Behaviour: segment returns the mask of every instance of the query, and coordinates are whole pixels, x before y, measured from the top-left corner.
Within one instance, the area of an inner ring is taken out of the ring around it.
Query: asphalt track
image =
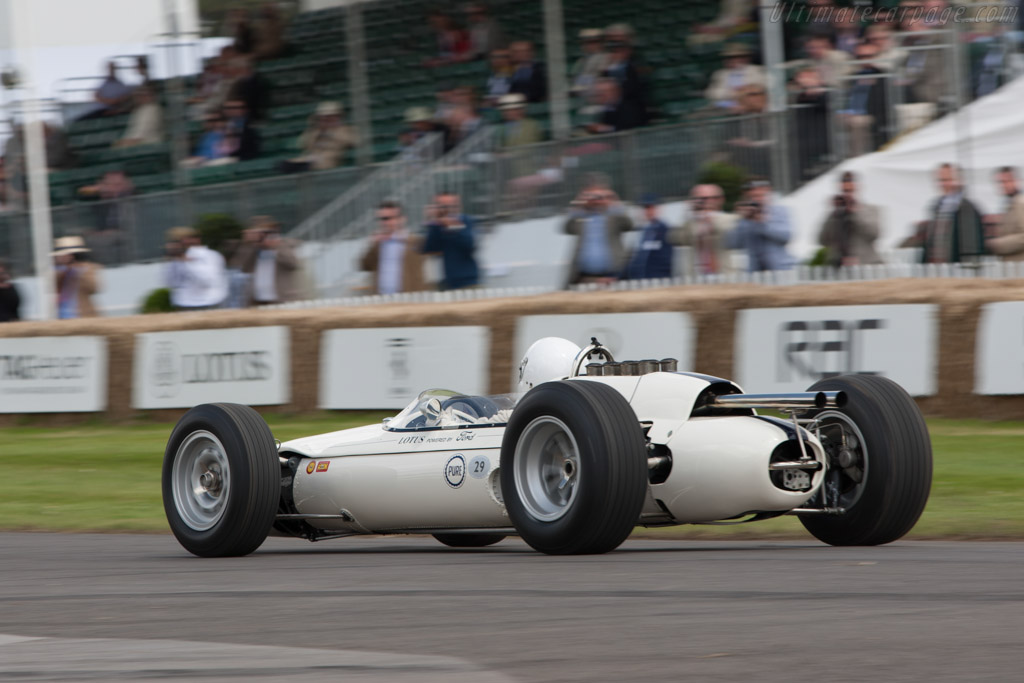
[[[452,550],[425,538],[353,538],[314,544],[275,538],[247,559],[202,560],[186,554],[171,536],[85,535],[4,533],[0,537],[0,681],[103,680],[474,681],[1002,681],[1019,680],[1024,666],[1024,543],[904,542],[877,548],[830,548],[813,542],[629,541],[617,552],[597,557],[546,558],[513,539],[482,550]]]

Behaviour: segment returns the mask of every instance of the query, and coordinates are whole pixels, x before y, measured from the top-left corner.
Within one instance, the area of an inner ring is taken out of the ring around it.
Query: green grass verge
[[[14,427],[0,429],[0,529],[14,530],[166,532],[167,528],[160,495],[162,453],[173,424],[139,424],[124,426],[96,424],[65,428]],[[930,420],[929,425],[935,452],[935,475],[929,504],[910,538],[1024,539],[1024,423]],[[748,525],[728,526],[690,526],[638,531],[644,536],[690,538],[809,538],[796,518],[786,517]],[[284,440],[378,421],[383,413],[321,415],[312,417],[267,417],[276,437]]]

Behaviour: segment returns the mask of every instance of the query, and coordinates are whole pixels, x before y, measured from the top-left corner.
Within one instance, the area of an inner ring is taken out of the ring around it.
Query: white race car
[[[273,532],[314,541],[357,534],[430,534],[449,547],[483,547],[517,534],[536,550],[551,554],[603,553],[618,547],[637,526],[749,522],[794,513],[814,536],[831,545],[876,545],[898,540],[914,526],[929,496],[932,467],[930,437],[916,404],[900,386],[882,377],[862,375],[823,379],[802,394],[746,395],[731,381],[677,370],[674,359],[618,362],[595,340],[583,350],[563,339],[545,338],[533,344],[520,365],[520,393],[496,396],[468,396],[447,390],[427,390],[396,416],[376,424],[278,443],[258,413],[240,404],[207,404],[194,407],[178,422],[166,447],[162,479],[164,506],[171,529],[184,548],[199,556],[236,556],[251,553]],[[757,415],[759,409],[776,411],[787,418]]]

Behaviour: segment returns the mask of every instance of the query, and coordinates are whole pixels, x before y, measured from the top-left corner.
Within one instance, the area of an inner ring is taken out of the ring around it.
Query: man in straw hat
[[[56,284],[58,300],[57,313],[59,319],[70,319],[84,317],[94,317],[98,314],[90,298],[99,290],[101,267],[89,260],[88,255],[90,251],[81,236],[68,236],[59,238],[55,242],[55,249],[52,254],[55,260]]]
[[[501,97],[498,102],[498,107],[501,112],[503,120],[500,133],[502,147],[511,147],[536,143],[541,141],[543,136],[540,125],[534,120],[526,117],[526,99],[522,94],[512,93]]]
[[[715,107],[733,110],[739,110],[739,92],[750,85],[765,86],[765,77],[762,67],[751,63],[751,49],[740,43],[732,43],[726,45],[722,53],[725,67],[714,72],[709,85],[705,92],[705,98],[713,103]]]
[[[282,170],[286,172],[296,172],[310,170],[325,170],[337,167],[342,162],[347,151],[357,145],[358,138],[355,128],[342,122],[343,106],[337,101],[324,101],[319,104],[311,117],[307,127],[298,140],[298,146],[303,150],[300,156],[284,162]]]
[[[171,303],[177,310],[203,310],[215,308],[226,299],[228,292],[228,282],[223,255],[201,244],[199,233],[191,227],[176,227],[167,231],[165,251],[170,260],[167,272],[167,282],[171,292]]]

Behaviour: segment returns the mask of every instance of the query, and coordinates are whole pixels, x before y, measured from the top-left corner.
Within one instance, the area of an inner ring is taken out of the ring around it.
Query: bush
[[[141,311],[143,314],[172,312],[174,310],[171,301],[169,288],[158,288],[149,293],[143,302]]]
[[[205,214],[200,216],[194,228],[199,232],[202,244],[214,250],[224,252],[225,248],[234,244],[240,239],[243,228],[242,224],[232,216],[227,214]]]
[[[713,184],[721,187],[725,195],[725,202],[724,211],[732,211],[734,203],[741,197],[744,184],[747,180],[747,173],[739,167],[725,162],[713,162],[704,166],[698,175],[698,184]]]

